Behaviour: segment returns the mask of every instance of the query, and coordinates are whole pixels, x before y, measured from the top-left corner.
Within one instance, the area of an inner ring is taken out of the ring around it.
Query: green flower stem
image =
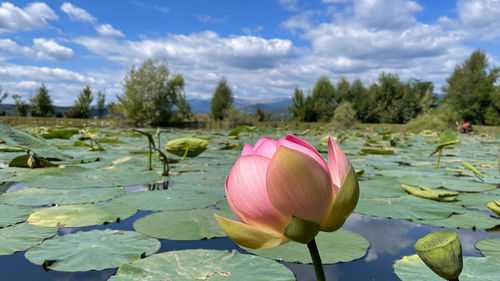
[[[151,170],[152,170],[152,145],[150,140],[149,143],[149,158],[148,169]]]
[[[321,259],[314,237],[307,245],[312,259],[315,271],[317,281],[326,281],[326,280]]]
[[[439,166],[441,156],[442,152],[442,149],[440,149],[438,155],[436,166],[437,169]]]

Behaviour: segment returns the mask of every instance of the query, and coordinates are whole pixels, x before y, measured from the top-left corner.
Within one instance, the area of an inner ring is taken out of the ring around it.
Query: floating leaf
[[[73,189],[68,190],[58,189],[32,188],[28,188],[12,192],[7,193],[0,195],[0,202],[12,205],[35,206],[41,206],[53,204],[59,205],[76,204],[96,202],[110,199],[124,194],[123,188],[95,188]]]
[[[370,148],[364,148],[361,150],[363,153],[372,154],[379,154],[383,155],[394,154],[394,150],[390,149],[386,149]]]
[[[441,219],[449,217],[453,213],[463,213],[467,210],[453,203],[439,202],[416,197],[414,196],[408,195],[397,198],[368,198],[360,197],[358,204],[355,211],[357,213],[374,216],[402,219]]]
[[[47,227],[41,227],[32,225],[25,223],[18,224],[8,227],[0,228],[0,255],[8,255],[18,251],[23,251],[41,242],[47,238],[54,236],[57,232],[57,228]]]
[[[90,204],[68,205],[45,208],[35,209],[28,219],[28,223],[39,226],[58,227],[78,227],[102,224],[106,222],[114,222],[118,219],[122,220],[135,214],[136,209],[128,205],[120,203],[108,202],[101,202],[103,203]]]
[[[235,217],[231,213],[210,209],[195,209],[191,210],[167,211],[152,214],[139,219],[134,224],[134,229],[139,232],[157,238],[175,240],[196,240],[205,238],[222,237],[227,236],[220,227],[215,218],[215,213],[225,217]]]
[[[458,202],[455,203],[459,204],[465,206],[465,207],[487,211],[489,210],[486,206],[490,201],[495,200],[500,200],[500,198],[498,195],[489,193],[485,194],[481,193],[461,193],[458,197]]]
[[[476,247],[481,253],[487,257],[491,257],[495,258],[499,263],[500,261],[500,239],[496,238],[498,239],[485,239],[480,241],[476,243]]]
[[[73,135],[78,134],[79,130],[77,129],[62,129],[60,130],[50,130],[50,131],[46,133],[42,133],[40,136],[45,139],[52,139],[56,138],[63,139],[70,139]]]
[[[399,197],[407,195],[407,193],[400,189],[400,184],[395,178],[389,177],[381,177],[383,178],[378,178],[366,180],[360,180],[359,183],[361,193],[367,195],[367,197],[376,197],[380,198],[395,197]]]
[[[420,185],[416,187],[403,184],[401,184],[401,188],[413,195],[424,198],[438,201],[447,202],[455,201],[457,197],[459,194],[458,192],[454,192],[439,190],[437,190]]]
[[[60,150],[53,146],[45,142],[45,141],[25,132],[18,130],[7,125],[3,123],[0,123],[0,135],[2,136],[2,140],[9,146],[19,147],[33,151],[38,155],[41,156],[60,159],[65,159],[69,158],[67,155],[63,154]]]
[[[166,143],[165,147],[167,151],[178,156],[183,156],[186,154],[187,157],[196,157],[208,148],[208,143],[206,140],[197,138],[189,137],[191,138],[181,138],[172,140]]]
[[[467,228],[484,229],[491,228],[495,226],[500,224],[500,220],[492,217],[485,213],[467,210],[461,214],[452,214],[449,218],[434,220],[413,220],[419,223],[437,226],[452,228]]]
[[[0,204],[0,227],[4,227],[10,225],[20,222],[25,221],[29,216],[32,211],[32,209],[28,207],[22,206],[11,206],[3,204]]]
[[[269,259],[263,258],[256,256],[242,254],[236,251],[230,252],[223,250],[211,250],[199,249],[195,250],[172,251],[153,255],[149,257],[130,263],[123,263],[119,268],[116,274],[109,279],[109,281],[141,281],[146,279],[150,281],[179,280],[217,280],[238,281],[242,280],[249,281],[290,281],[295,280],[294,274],[287,268],[283,265]]]
[[[202,191],[201,187],[199,192],[192,190],[183,190],[179,189],[152,191],[136,192],[128,194],[113,200],[115,202],[119,202],[130,205],[141,210],[161,211],[172,210],[185,210],[189,209],[202,208],[213,205],[220,199],[220,195]]]
[[[319,249],[322,262],[326,264],[351,261],[360,258],[364,256],[369,245],[368,241],[360,235],[356,233],[342,229],[337,230],[339,231],[331,232],[320,232],[315,239]],[[290,242],[276,247],[264,249],[257,249],[243,248],[247,251],[263,257],[290,262],[312,263],[312,261],[306,245],[294,242]]]
[[[161,245],[159,241],[136,232],[131,231],[113,230],[108,229],[102,230],[82,231],[62,236],[57,236],[43,242],[39,245],[32,248],[26,252],[25,257],[35,264],[42,265],[46,268],[52,270],[73,272],[78,271],[101,270],[103,269],[117,267],[124,262],[137,260],[142,257],[150,255],[158,251]]]
[[[490,258],[464,257],[463,271],[459,277],[459,280],[464,281],[495,281],[500,280],[500,272],[498,269],[499,265],[494,258]],[[416,255],[406,256],[396,262],[393,267],[396,275],[403,281],[443,281],[443,279],[437,275]]]
[[[28,154],[24,155],[23,155],[13,158],[9,164],[9,167],[33,168],[53,167],[57,167],[58,166],[54,164],[49,161],[39,157],[35,155]]]

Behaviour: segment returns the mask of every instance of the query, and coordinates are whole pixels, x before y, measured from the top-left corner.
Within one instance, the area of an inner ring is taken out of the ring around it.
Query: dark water
[[[395,261],[405,255],[414,255],[413,245],[418,239],[431,232],[442,230],[442,228],[422,225],[407,221],[379,218],[353,214],[346,223],[344,228],[362,234],[370,243],[370,247],[364,257],[352,262],[329,265],[325,265],[325,273],[328,280],[353,280],[357,281],[368,280],[377,280],[384,281],[399,280],[391,268]],[[97,281],[106,280],[115,273],[116,269],[97,271],[71,273],[54,271],[45,272],[41,266],[30,263],[24,256],[24,252],[19,252],[8,256],[0,256],[0,280],[27,280],[68,281],[72,280],[83,281]],[[159,252],[175,250],[204,248],[205,249],[234,250],[244,251],[228,238],[216,238],[207,240],[185,241],[161,240],[162,246]],[[482,256],[474,247],[477,241],[488,238],[500,238],[500,233],[489,233],[483,230],[469,230],[453,229],[459,234],[465,256]],[[139,211],[135,215],[118,223],[112,223],[105,225],[75,228],[62,228],[58,231],[60,235],[81,231],[96,229],[106,229],[133,230],[132,223],[139,218],[152,213],[148,211]],[[313,266],[308,264],[283,263],[293,271],[298,281],[316,281]]]

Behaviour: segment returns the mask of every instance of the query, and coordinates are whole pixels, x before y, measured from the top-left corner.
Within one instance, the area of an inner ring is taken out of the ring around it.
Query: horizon
[[[71,106],[84,85],[90,84],[94,92],[105,90],[107,103],[116,100],[115,95],[122,93],[121,81],[132,65],[138,65],[148,58],[166,59],[171,73],[181,74],[185,80],[185,91],[189,100],[209,100],[219,79],[225,75],[236,99],[268,101],[290,99],[296,85],[308,92],[320,76],[325,75],[335,84],[340,77],[346,77],[351,81],[358,78],[366,85],[375,82],[381,72],[396,73],[403,82],[412,77],[433,82],[436,94],[442,94],[441,89],[457,64],[461,64],[476,49],[481,49],[488,55],[490,66],[499,66],[500,52],[497,48],[500,36],[500,0],[422,1],[386,0],[333,0],[313,1],[287,0],[265,1],[136,1],[52,1],[40,2],[26,1],[2,2],[0,6],[0,86],[11,94],[3,103],[12,104],[12,94],[19,94],[26,100],[42,83],[46,84],[55,106]]]

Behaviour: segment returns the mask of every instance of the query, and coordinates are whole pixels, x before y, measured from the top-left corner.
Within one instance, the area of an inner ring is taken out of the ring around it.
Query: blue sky
[[[18,94],[27,99],[44,82],[56,105],[72,105],[81,88],[88,84],[96,91],[106,91],[108,101],[116,100],[115,95],[121,94],[123,78],[133,65],[138,65],[148,58],[166,59],[171,72],[183,75],[185,79],[185,92],[189,98],[209,99],[219,79],[225,75],[236,97],[258,101],[290,97],[296,85],[308,92],[320,76],[325,74],[334,83],[343,76],[351,80],[359,78],[366,84],[374,82],[382,71],[396,73],[404,80],[413,77],[433,82],[438,93],[457,64],[461,63],[478,47],[486,52],[492,66],[500,66],[500,0],[418,1],[392,0],[263,0],[245,1],[223,0],[150,1],[140,0],[88,0],[75,2],[57,1],[36,2],[28,1],[0,2],[0,86],[12,94]],[[13,102],[9,97],[4,103]]]

